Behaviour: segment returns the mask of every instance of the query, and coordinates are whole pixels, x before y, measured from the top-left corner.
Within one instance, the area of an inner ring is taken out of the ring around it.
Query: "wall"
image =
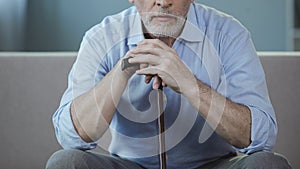
[[[100,22],[106,15],[115,13],[131,5],[127,0],[112,0],[108,1],[94,0],[85,1],[81,0],[33,0],[28,2],[28,22],[26,42],[26,49],[30,51],[67,51],[78,50],[80,42],[85,32],[92,26]]]
[[[269,51],[278,51],[293,50],[293,11],[293,0],[232,0],[197,0],[197,1],[217,8],[223,11],[232,15],[242,22],[250,31],[252,34],[253,40],[258,50]]]
[[[295,0],[295,9],[294,28],[295,26],[294,39],[295,44],[294,46],[296,51],[300,51],[300,0]]]
[[[23,50],[24,48],[24,34],[26,19],[25,15],[26,11],[26,6],[27,0],[0,0],[0,50]]]
[[[115,13],[132,5],[126,0],[112,0],[108,1],[94,0],[85,1],[81,0],[27,0],[28,3],[27,14],[27,22],[25,42],[24,50],[31,51],[77,51],[83,35],[90,27],[100,22],[104,16]],[[293,20],[292,16],[293,12],[292,4],[293,0],[226,0],[195,0],[198,2],[210,5],[235,16],[238,19],[249,29],[252,34],[255,45],[259,51],[269,51],[274,50],[278,51],[293,50],[293,33],[292,28],[293,24]],[[22,42],[22,36],[9,34],[9,36],[0,39],[0,49],[14,50],[23,49],[18,47],[18,43]],[[2,30],[3,21],[11,20],[9,16],[12,10],[1,10],[2,5],[0,5],[0,14],[5,13],[5,15],[0,15],[0,37],[8,33]],[[0,3],[5,1],[5,5],[14,3],[15,7],[14,11],[17,11],[16,2],[21,1],[25,2],[26,0],[0,0]],[[10,24],[10,30],[18,29],[19,25]]]

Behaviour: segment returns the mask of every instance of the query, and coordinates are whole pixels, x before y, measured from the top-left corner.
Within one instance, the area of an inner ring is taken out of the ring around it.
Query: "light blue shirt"
[[[270,151],[274,144],[277,132],[277,126],[274,111],[269,99],[264,73],[249,33],[239,22],[232,17],[203,5],[192,3],[190,8],[182,34],[178,37],[173,46],[182,60],[197,78],[227,98],[235,102],[249,107],[251,111],[252,122],[251,139],[252,143],[244,149],[239,149],[230,145],[214,132],[217,126],[210,126],[195,110],[185,98],[168,87],[164,87],[164,97],[165,109],[167,164],[169,169],[176,168],[195,168],[237,150],[244,153],[252,153],[258,151]],[[118,105],[110,126],[112,137],[110,145],[105,134],[97,143],[86,143],[78,135],[74,129],[70,116],[70,105],[73,99],[93,88],[115,65],[129,50],[135,47],[137,43],[144,39],[140,17],[134,6],[116,15],[107,17],[99,24],[90,29],[85,35],[80,48],[77,59],[72,68],[68,80],[68,87],[63,96],[59,107],[53,117],[53,121],[58,141],[66,149],[72,148],[85,150],[94,148],[98,145],[115,155],[134,161],[147,168],[159,168],[158,148],[157,109],[156,92],[152,89],[151,84],[144,84],[144,76],[132,75]]]

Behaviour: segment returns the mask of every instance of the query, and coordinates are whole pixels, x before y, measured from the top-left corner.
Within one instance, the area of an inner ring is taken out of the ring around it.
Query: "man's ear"
[[[128,0],[130,4],[131,2],[133,5],[134,1],[135,0]]]

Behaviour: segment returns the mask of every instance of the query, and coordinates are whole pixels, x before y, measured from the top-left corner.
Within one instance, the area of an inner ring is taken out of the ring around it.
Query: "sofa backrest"
[[[60,148],[56,140],[51,119],[52,115],[57,108],[61,97],[67,86],[67,76],[74,61],[77,53],[63,52],[58,53],[0,53],[0,77],[1,81],[0,86],[0,131],[1,141],[0,148],[2,151],[0,159],[0,163],[2,167],[13,169],[18,168],[30,169],[35,168],[44,168],[47,160],[51,154]],[[293,166],[293,168],[300,168],[300,161],[297,159],[299,151],[297,144],[300,142],[300,129],[297,123],[300,116],[300,92],[299,88],[300,84],[300,53],[259,53],[265,72],[270,96],[276,112],[279,126],[279,130],[277,142],[274,151],[281,153],[287,157]]]
[[[298,159],[300,149],[296,146],[300,143],[300,129],[299,125],[300,111],[300,53],[280,53],[272,52],[270,53],[259,53],[262,64],[266,75],[266,79],[268,87],[270,97],[275,110],[278,124],[278,132],[277,141],[273,151],[278,152],[287,157],[294,169],[295,168],[300,168],[300,162]]]
[[[60,148],[56,140],[51,119],[54,112],[59,104],[60,98],[64,90],[67,86],[67,75],[75,58],[76,54],[62,53],[10,53],[8,54],[2,53],[0,59],[0,105],[1,109],[0,118],[0,133],[1,139],[0,150],[2,150],[0,161],[1,167],[13,169],[21,168],[30,169],[38,169],[45,168],[45,163],[52,153]]]

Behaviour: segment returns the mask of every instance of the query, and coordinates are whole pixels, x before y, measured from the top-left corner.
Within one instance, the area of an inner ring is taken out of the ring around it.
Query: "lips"
[[[155,20],[162,22],[168,22],[175,19],[175,17],[170,15],[162,14],[163,15],[158,15],[152,16],[152,19]]]

